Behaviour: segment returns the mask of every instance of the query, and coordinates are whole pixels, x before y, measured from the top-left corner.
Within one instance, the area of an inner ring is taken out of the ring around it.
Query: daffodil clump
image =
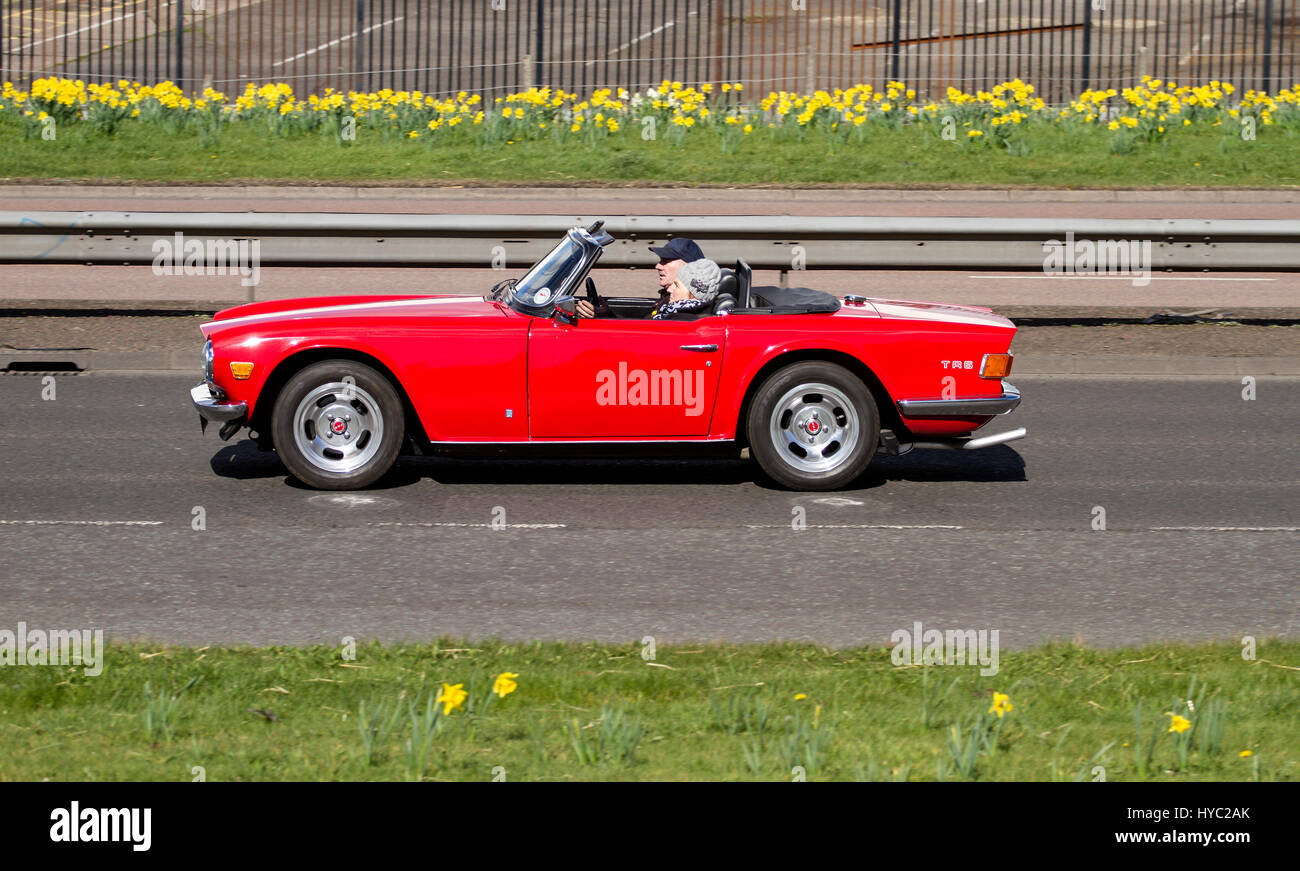
[[[61,78],[39,78],[25,91],[7,82],[0,91],[0,119],[17,119],[34,136],[46,124],[84,123],[108,135],[127,122],[156,125],[173,134],[192,130],[212,138],[227,125],[259,125],[275,136],[322,134],[345,144],[364,133],[430,145],[467,140],[489,148],[541,139],[594,146],[615,135],[680,144],[688,138],[711,134],[729,154],[746,138],[756,134],[787,142],[825,141],[831,146],[865,141],[876,130],[910,127],[972,147],[1018,147],[1016,133],[1037,126],[1107,130],[1121,143],[1154,142],[1190,127],[1256,128],[1278,125],[1300,132],[1300,84],[1271,95],[1251,90],[1236,98],[1232,84],[1180,85],[1145,76],[1140,84],[1122,89],[1088,89],[1064,106],[1048,106],[1031,85],[1017,78],[971,94],[950,86],[940,100],[921,101],[907,83],[891,81],[881,90],[867,83],[806,94],[781,90],[747,103],[743,83],[687,85],[667,79],[643,92],[604,87],[585,96],[547,87],[488,97],[463,91],[441,98],[418,90],[336,91],[299,97],[288,83],[251,84],[233,97],[209,87],[193,98],[171,81],[150,85],[124,80],[99,85]]]

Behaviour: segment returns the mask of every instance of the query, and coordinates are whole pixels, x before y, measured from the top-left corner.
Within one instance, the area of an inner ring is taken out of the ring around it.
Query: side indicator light
[[[988,379],[1000,379],[1008,377],[1011,373],[1014,355],[1009,354],[986,354],[981,364],[980,377]]]
[[[231,362],[230,367],[231,373],[234,379],[239,380],[246,380],[250,378],[254,368],[254,364],[250,362]]]

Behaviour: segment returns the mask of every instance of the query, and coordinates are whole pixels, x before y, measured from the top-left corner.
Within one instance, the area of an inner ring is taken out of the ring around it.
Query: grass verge
[[[897,667],[888,647],[834,650],[805,644],[659,646],[654,662],[642,659],[642,645],[443,642],[413,645],[362,645],[349,662],[338,647],[209,648],[109,646],[101,676],[87,676],[81,666],[0,668],[0,780],[114,781],[121,780],[780,780],[1300,780],[1300,642],[1264,642],[1250,662],[1237,644],[1163,645],[1101,650],[1061,644],[1002,654],[997,676],[981,677],[978,667]],[[444,683],[463,686],[464,701],[448,714],[435,700]],[[490,691],[500,672],[516,673],[518,690],[499,698]]]
[[[468,142],[431,145],[375,133],[344,145],[317,134],[288,138],[255,129],[232,127],[212,142],[201,142],[196,133],[166,134],[156,127],[125,127],[111,136],[73,125],[63,127],[54,141],[25,137],[17,123],[0,121],[0,179],[216,183],[231,182],[442,185],[466,183],[596,185],[648,184],[938,186],[1135,187],[1292,187],[1300,185],[1300,136],[1289,130],[1270,130],[1251,142],[1215,129],[1189,130],[1159,143],[1115,154],[1112,135],[1102,129],[1076,130],[1045,127],[1024,131],[1014,151],[943,140],[927,127],[885,128],[858,145],[812,136],[805,142],[753,138],[740,141],[735,154],[723,155],[716,137],[691,138],[676,146],[662,140],[644,141],[633,131],[612,136],[595,146],[529,140],[486,149]]]

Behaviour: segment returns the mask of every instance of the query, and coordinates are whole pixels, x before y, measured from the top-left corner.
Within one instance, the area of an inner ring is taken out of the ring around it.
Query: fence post
[[[553,83],[543,81],[541,71],[543,48],[544,20],[544,0],[536,0],[536,19],[535,50],[533,56],[534,69],[533,78],[538,86],[549,86]]]
[[[1086,91],[1090,88],[1091,58],[1092,16],[1092,0],[1084,0],[1084,13],[1082,59],[1082,86],[1081,91]]]
[[[893,9],[893,21],[892,38],[891,81],[899,81],[900,69],[901,27],[901,0],[894,0]]]
[[[530,55],[524,54],[521,59],[520,67],[521,73],[521,81],[518,83],[522,91],[529,91],[534,87],[532,59]]]
[[[1083,86],[1079,91],[1087,91],[1092,82],[1092,0],[1083,0]]]
[[[806,44],[803,48],[803,55],[805,63],[804,78],[805,93],[810,95],[815,92],[816,76],[816,57],[811,44]]]
[[[1262,89],[1267,93],[1274,89],[1271,83],[1272,73],[1272,22],[1273,0],[1266,0],[1264,7],[1265,22],[1264,33],[1264,56]]]
[[[355,43],[354,55],[357,61],[355,65],[354,75],[359,79],[368,62],[368,57],[364,57],[365,42],[362,38],[365,17],[364,10],[364,0],[357,0],[356,4]],[[359,80],[355,90],[366,91],[369,87],[362,87]],[[369,84],[369,77],[367,73],[365,84]]]
[[[176,84],[184,92],[184,44],[183,40],[184,32],[184,0],[176,0]]]

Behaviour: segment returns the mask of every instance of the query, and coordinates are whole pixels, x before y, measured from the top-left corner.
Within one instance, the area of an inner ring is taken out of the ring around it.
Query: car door
[[[694,321],[626,319],[583,319],[572,325],[559,319],[536,319],[530,329],[528,368],[529,429],[532,439],[650,439],[707,435],[717,390],[725,340],[725,317],[713,316]]]

